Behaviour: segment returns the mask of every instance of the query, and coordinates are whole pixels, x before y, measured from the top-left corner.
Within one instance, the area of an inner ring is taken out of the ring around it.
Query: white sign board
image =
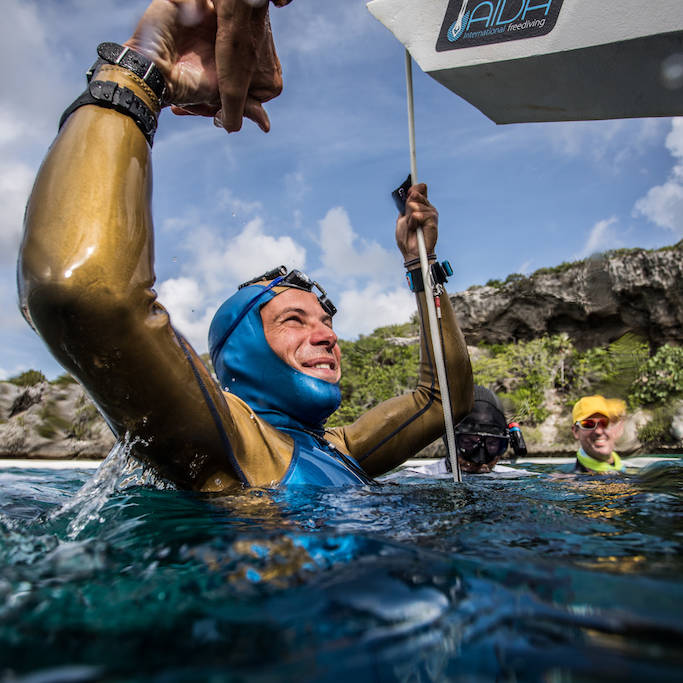
[[[577,120],[683,115],[683,0],[372,0],[367,7],[402,42],[423,71],[482,111],[496,123]]]

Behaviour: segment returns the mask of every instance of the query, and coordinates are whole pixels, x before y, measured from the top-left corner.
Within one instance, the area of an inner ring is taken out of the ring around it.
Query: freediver
[[[20,302],[25,318],[41,336],[61,365],[84,386],[118,439],[130,445],[134,455],[181,488],[218,492],[238,485],[262,487],[299,484],[362,485],[399,465],[444,432],[444,420],[425,316],[425,293],[419,272],[416,230],[421,225],[431,262],[436,260],[438,211],[429,203],[425,184],[410,188],[405,214],[396,221],[396,239],[415,290],[421,327],[421,362],[416,390],[383,402],[346,427],[325,429],[325,420],[340,406],[340,349],[331,323],[335,308],[319,286],[299,271],[271,272],[243,286],[220,307],[210,327],[209,347],[220,387],[190,345],[172,325],[154,290],[151,147],[161,106],[170,105],[174,113],[213,116],[226,130],[238,130],[244,114],[267,132],[270,124],[261,104],[279,94],[282,85],[280,67],[270,33],[266,5],[240,0],[153,0],[126,44],[101,43],[84,92],[63,114],[60,130],[38,173],[27,207],[18,271]],[[447,296],[441,297],[441,326],[453,415],[456,422],[472,409],[472,374],[466,346]],[[189,9],[195,24],[186,24]]]
[[[573,471],[580,473],[596,473],[603,474],[624,472],[625,465],[614,449],[616,442],[623,434],[626,405],[622,399],[608,399],[600,395],[584,396],[575,403],[572,413],[572,434],[579,444]]]
[[[500,459],[511,449],[513,461],[527,453],[526,446],[518,422],[507,422],[501,401],[494,392],[483,386],[474,385],[474,408],[455,428],[455,443],[458,460],[462,472],[470,474],[497,474],[526,473],[525,471],[499,464]],[[446,457],[429,464],[411,466],[408,473],[435,475],[452,473],[450,458]]]

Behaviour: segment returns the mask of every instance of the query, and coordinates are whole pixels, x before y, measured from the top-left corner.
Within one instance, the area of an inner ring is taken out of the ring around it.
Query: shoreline
[[[95,469],[102,463],[104,459],[80,459],[0,458],[0,471],[8,469]],[[632,467],[644,467],[654,462],[683,459],[683,452],[666,454],[649,454],[629,456],[623,456],[624,463]],[[525,464],[568,464],[574,462],[575,457],[557,456],[529,456],[520,459],[513,463],[505,461],[501,464],[513,464],[517,466]],[[437,462],[441,458],[414,458],[406,461],[399,467],[408,467],[420,465],[428,465]]]
[[[53,458],[49,459],[33,458],[0,458],[0,470],[11,468],[56,469],[96,469],[105,459],[90,460],[66,459],[59,459]]]

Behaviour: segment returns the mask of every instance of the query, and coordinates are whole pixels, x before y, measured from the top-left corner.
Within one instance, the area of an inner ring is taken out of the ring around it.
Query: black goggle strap
[[[238,286],[238,290],[258,282],[269,281],[277,278],[280,276],[284,276],[287,274],[287,270],[286,266],[282,265],[249,280],[239,285]]]
[[[253,284],[260,282],[272,280],[265,290],[259,294],[256,299],[275,286],[282,285],[311,292],[315,286],[321,294],[317,298],[324,311],[332,318],[338,310],[327,296],[326,292],[318,283],[310,278],[304,273],[296,269],[288,271],[286,266],[281,265],[239,285],[238,290]],[[254,304],[256,300],[251,300],[221,341],[221,346],[232,332],[236,326]]]
[[[317,298],[324,311],[332,318],[336,313],[337,309],[327,296],[326,291],[320,286],[318,282],[312,280],[306,275],[300,271],[296,270],[292,270],[283,278],[284,282],[289,286],[311,292],[315,286],[321,294]]]
[[[328,297],[324,289],[316,282],[312,283],[317,287],[321,294],[317,297],[320,304],[324,311],[332,318],[336,313],[337,309]]]

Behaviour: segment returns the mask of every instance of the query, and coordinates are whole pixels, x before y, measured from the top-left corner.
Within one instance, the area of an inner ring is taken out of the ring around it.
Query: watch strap
[[[99,59],[92,66],[87,75],[90,80],[100,64],[107,63],[127,69],[139,77],[150,87],[161,103],[166,89],[166,84],[160,70],[152,60],[140,53],[128,47],[112,42],[104,42],[98,45],[97,51]]]
[[[66,109],[61,118],[59,124],[60,129],[70,114],[80,107],[88,104],[92,104],[112,109],[132,118],[151,146],[157,126],[157,120],[155,115],[147,106],[144,101],[131,90],[112,81],[102,81],[96,80],[90,82],[87,89]]]
[[[443,285],[453,273],[452,267],[448,261],[440,262],[436,261],[428,266],[432,281],[436,285]],[[406,277],[411,290],[416,293],[424,291],[425,290],[421,267],[407,270]],[[415,266],[415,262],[419,262],[419,258],[409,263]]]
[[[417,268],[406,272],[406,279],[410,288],[412,292],[417,293],[424,291],[424,283],[421,269]]]

